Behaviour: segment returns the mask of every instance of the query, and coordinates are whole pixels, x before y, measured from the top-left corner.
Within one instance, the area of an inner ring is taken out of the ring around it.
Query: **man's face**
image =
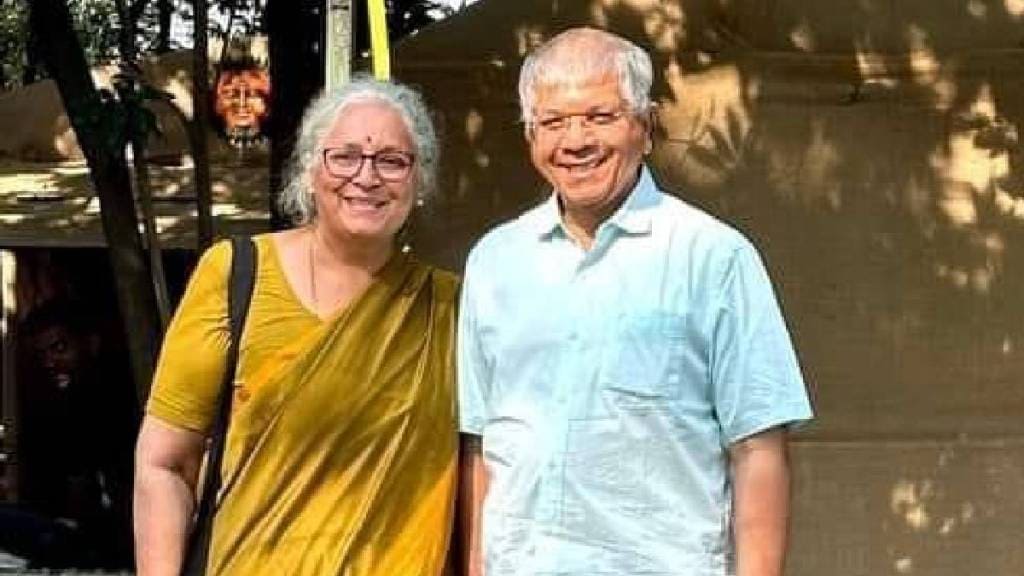
[[[644,155],[650,144],[648,120],[632,114],[622,96],[616,76],[608,75],[587,82],[538,86],[535,93],[534,115],[526,129],[533,164],[558,193],[567,218],[581,215],[590,220],[602,220],[611,214],[628,193],[635,181]]]
[[[81,347],[77,338],[68,330],[61,326],[50,326],[39,332],[32,340],[32,346],[49,382],[58,389],[63,390],[71,387],[78,375],[81,362]]]

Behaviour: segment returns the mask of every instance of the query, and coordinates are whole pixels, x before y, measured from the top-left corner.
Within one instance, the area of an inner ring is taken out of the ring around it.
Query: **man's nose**
[[[560,144],[563,148],[571,150],[578,150],[586,148],[592,144],[592,132],[582,117],[569,117],[565,128],[560,140]]]

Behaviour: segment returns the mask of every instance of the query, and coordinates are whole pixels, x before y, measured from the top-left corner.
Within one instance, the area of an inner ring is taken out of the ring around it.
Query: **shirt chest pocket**
[[[654,311],[621,315],[609,331],[603,350],[600,374],[600,381],[603,387],[632,395],[654,397],[675,396],[680,386],[685,339],[685,317],[674,313]]]

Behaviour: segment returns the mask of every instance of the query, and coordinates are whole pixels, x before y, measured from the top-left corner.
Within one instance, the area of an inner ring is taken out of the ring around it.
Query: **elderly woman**
[[[258,275],[242,339],[223,466],[223,486],[214,520],[207,574],[434,575],[443,572],[451,520],[456,453],[452,365],[456,278],[420,263],[401,250],[397,240],[414,205],[435,186],[438,144],[426,110],[418,95],[404,86],[363,79],[321,96],[307,111],[298,137],[290,181],[280,203],[299,226],[291,230],[256,237]],[[228,339],[226,300],[231,244],[218,243],[202,257],[167,335],[138,444],[135,497],[136,552],[140,575],[178,574],[195,499],[196,480],[223,373]]]

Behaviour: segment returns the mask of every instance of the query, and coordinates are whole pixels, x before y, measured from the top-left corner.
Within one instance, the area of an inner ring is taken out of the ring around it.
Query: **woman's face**
[[[417,168],[413,140],[399,112],[387,103],[377,100],[365,100],[348,104],[339,113],[322,141],[322,151],[312,167],[312,183],[317,212],[317,223],[324,233],[333,234],[348,241],[367,242],[391,242],[408,217],[414,201]]]

